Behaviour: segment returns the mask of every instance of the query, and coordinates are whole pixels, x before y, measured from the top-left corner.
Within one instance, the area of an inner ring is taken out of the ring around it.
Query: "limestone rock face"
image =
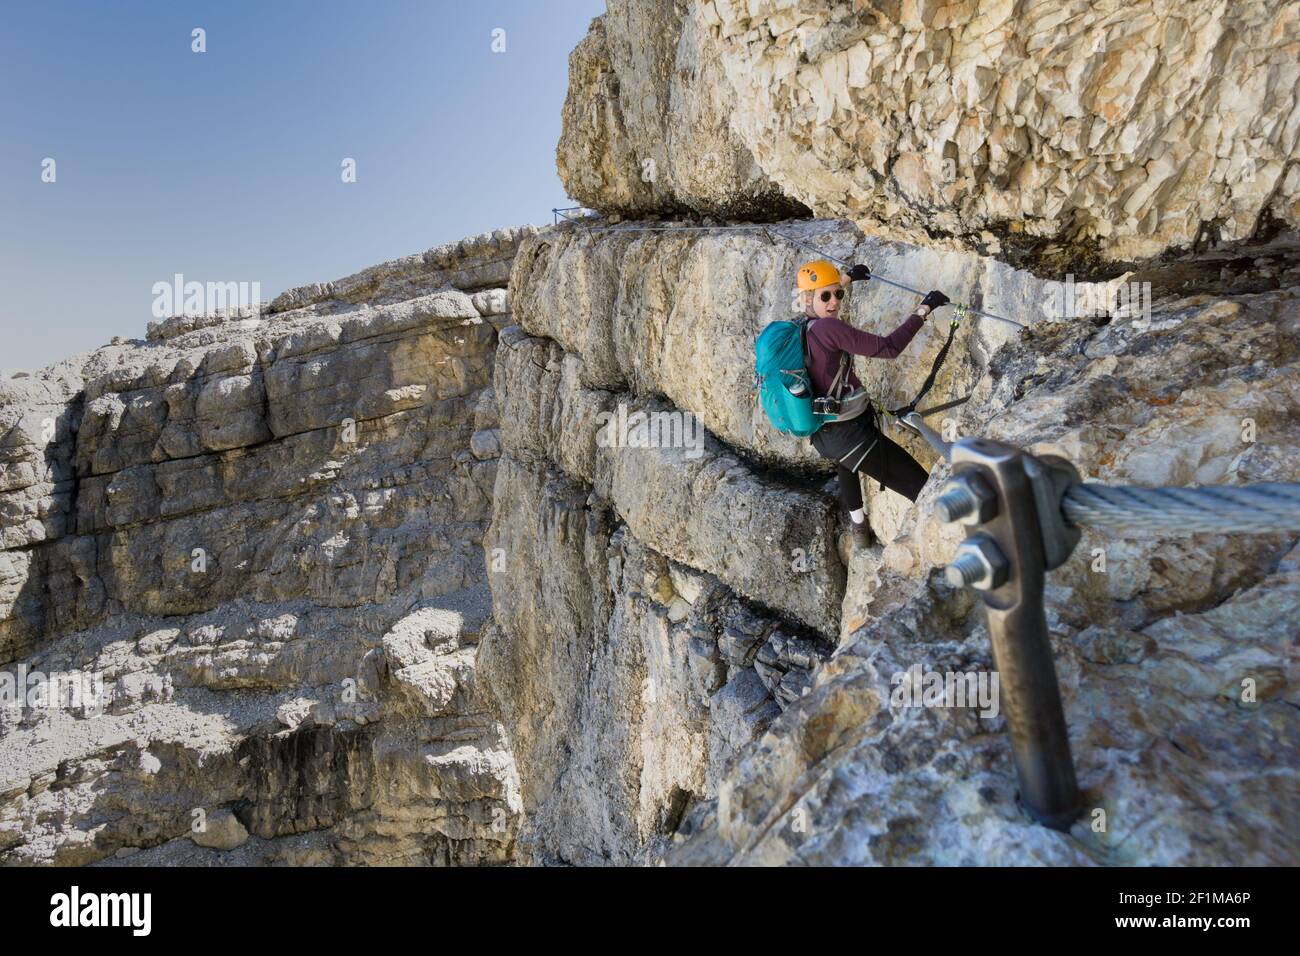
[[[418,254],[379,264],[339,280],[287,290],[270,303],[268,311],[276,313],[325,302],[364,304],[393,304],[447,286],[475,292],[477,298],[490,297],[499,306],[504,305],[504,290],[517,246],[524,238],[537,233],[537,226],[526,225],[499,229],[435,247]],[[477,302],[481,314],[488,315],[490,311]],[[503,308],[496,307],[495,313],[505,312]]]
[[[517,240],[532,227],[479,237],[279,298],[274,312],[172,318],[150,328],[149,340],[114,345],[0,387],[0,665],[0,863],[502,863],[513,858],[520,806],[515,768],[498,723],[484,710],[475,689],[476,644],[491,613],[481,550],[497,468],[496,411],[491,382],[498,325],[510,324],[505,282]],[[93,693],[75,700],[32,689],[35,676],[84,679]]]
[[[557,167],[569,195],[587,206],[626,213],[675,210],[738,216],[802,210],[761,172],[751,153],[729,130],[730,108],[720,60],[709,33],[680,4],[611,0],[606,14],[593,20],[589,33],[570,56],[570,81],[563,113],[563,133],[557,149]]]
[[[495,627],[480,648],[479,676],[508,728],[520,775],[527,826],[522,842],[525,861],[580,864],[647,861],[694,803],[713,794],[728,760],[780,711],[773,694],[786,674],[809,674],[813,660],[785,658],[783,670],[761,675],[753,661],[720,650],[722,633],[743,634],[756,644],[770,639],[778,625],[714,578],[672,561],[643,546],[578,484],[552,471],[504,458],[498,480],[504,508],[488,544],[508,558],[492,577]],[[529,562],[528,555],[551,554],[544,567]],[[823,658],[830,648],[811,640],[816,653]]]
[[[1052,272],[1137,260],[1206,242],[1247,239],[1274,221],[1300,227],[1300,18],[1291,4],[1065,2],[1021,7],[994,0],[947,3],[811,3],[800,0],[694,0],[670,15],[663,4],[611,3],[610,12],[576,54],[560,158],[572,196],[601,211],[694,209],[692,186],[673,173],[638,184],[636,163],[657,158],[652,142],[669,151],[671,169],[706,168],[723,152],[695,134],[699,116],[686,108],[676,137],[661,132],[664,102],[722,104],[737,169],[753,162],[781,193],[822,215],[852,218],[868,233],[926,245],[937,237]],[[725,189],[745,197],[739,181],[711,177],[710,204],[725,207]],[[681,79],[664,95],[674,36]]]

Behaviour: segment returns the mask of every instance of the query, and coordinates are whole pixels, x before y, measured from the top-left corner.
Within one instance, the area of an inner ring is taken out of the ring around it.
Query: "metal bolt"
[[[977,504],[974,497],[965,484],[949,481],[942,489],[935,502],[934,509],[944,523],[951,523],[972,512]]]
[[[958,521],[968,525],[978,525],[992,519],[997,513],[997,495],[978,474],[968,471],[957,474],[944,485],[935,501],[934,510],[942,520],[948,523]]]
[[[955,587],[961,587],[973,585],[984,573],[984,567],[978,556],[970,554],[961,554],[956,556],[946,569],[947,580]]]
[[[969,586],[979,590],[989,590],[1001,586],[1007,579],[1009,572],[1009,564],[994,540],[986,534],[976,534],[961,543],[945,572],[948,582],[955,587]]]

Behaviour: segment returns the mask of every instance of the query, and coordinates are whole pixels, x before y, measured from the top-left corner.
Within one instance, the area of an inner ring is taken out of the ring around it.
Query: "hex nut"
[[[997,494],[982,477],[974,471],[968,469],[953,476],[943,486],[935,503],[936,510],[945,522],[957,521],[969,526],[983,524],[997,515]]]
[[[968,538],[959,545],[952,561],[946,569],[947,580],[954,586],[969,586],[979,590],[991,590],[1005,583],[1009,575],[1009,563],[992,537],[985,534],[976,534]]]

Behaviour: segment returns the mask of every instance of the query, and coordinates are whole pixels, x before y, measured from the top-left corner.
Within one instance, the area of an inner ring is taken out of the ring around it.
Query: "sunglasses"
[[[843,300],[846,291],[842,289],[838,289],[833,292],[829,291],[824,291],[820,293],[820,298],[822,302],[830,302],[832,294],[836,300]]]

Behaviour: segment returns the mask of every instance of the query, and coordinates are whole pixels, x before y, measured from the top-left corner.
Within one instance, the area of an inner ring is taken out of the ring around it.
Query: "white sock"
[[[850,518],[855,524],[862,523],[865,519],[864,511],[862,508],[850,511]]]

